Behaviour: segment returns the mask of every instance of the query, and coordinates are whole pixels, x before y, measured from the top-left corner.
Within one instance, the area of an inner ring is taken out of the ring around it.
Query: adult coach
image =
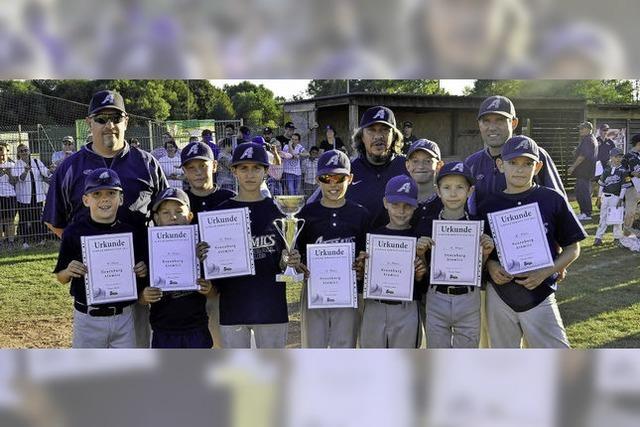
[[[112,169],[118,174],[122,182],[124,202],[118,213],[118,219],[135,227],[146,228],[150,218],[151,203],[159,193],[168,186],[166,178],[157,160],[150,154],[137,148],[131,148],[125,140],[128,118],[122,96],[118,93],[107,89],[94,94],[91,100],[86,120],[91,132],[92,142],[87,144],[60,164],[52,178],[45,205],[43,220],[50,230],[60,237],[67,226],[73,222],[88,216],[88,210],[82,202],[85,178],[92,170],[105,167]],[[150,342],[149,338],[148,307],[136,304],[134,312],[138,347],[148,347]]]
[[[478,124],[484,148],[466,158],[464,162],[470,169],[476,181],[474,192],[469,199],[469,210],[471,214],[477,214],[476,208],[481,201],[489,195],[501,192],[507,187],[504,175],[499,171],[496,165],[496,159],[500,158],[503,145],[511,137],[518,124],[515,107],[509,98],[502,96],[492,96],[487,98],[482,102],[477,116]],[[550,155],[543,148],[539,147],[540,159],[543,163],[543,167],[534,179],[537,184],[557,190],[567,197],[557,169]]]
[[[575,195],[581,212],[578,216],[578,220],[591,220],[592,209],[591,188],[591,183],[595,175],[595,167],[598,156],[598,143],[593,133],[593,126],[589,121],[583,122],[578,125],[579,132],[581,139],[576,151],[574,163],[568,169],[568,174],[576,176]],[[603,164],[603,168],[606,168],[607,164]]]
[[[368,209],[373,219],[372,229],[384,225],[387,217],[383,204],[383,199],[386,185],[389,179],[397,175],[408,174],[405,164],[405,157],[397,154],[394,150],[395,145],[403,139],[403,135],[396,127],[396,121],[393,111],[383,106],[376,106],[365,111],[361,118],[360,125],[353,136],[353,145],[358,153],[357,158],[352,161],[351,168],[353,179],[346,195],[346,199],[360,204]]]

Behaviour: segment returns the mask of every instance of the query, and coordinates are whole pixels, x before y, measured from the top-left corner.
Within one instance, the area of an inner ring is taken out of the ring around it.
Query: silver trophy
[[[290,195],[280,196],[278,195],[273,198],[278,209],[287,217],[275,219],[274,224],[276,229],[284,241],[286,249],[290,252],[294,249],[297,238],[305,223],[304,219],[295,218],[295,215],[303,208],[305,201],[304,196]],[[283,273],[276,275],[276,281],[280,282],[291,283],[301,282],[304,278],[304,274],[295,272],[297,271],[288,265]]]

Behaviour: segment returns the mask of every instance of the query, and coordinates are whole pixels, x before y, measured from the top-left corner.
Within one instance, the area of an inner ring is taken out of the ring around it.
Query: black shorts
[[[16,214],[16,206],[17,202],[15,196],[0,196],[0,221],[4,222],[15,219]]]

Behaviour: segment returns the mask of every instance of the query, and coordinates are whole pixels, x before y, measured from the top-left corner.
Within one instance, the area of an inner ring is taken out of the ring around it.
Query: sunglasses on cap
[[[122,114],[99,114],[92,116],[92,118],[96,123],[104,125],[105,124],[110,121],[115,124],[119,123],[123,120],[125,116]]]
[[[327,174],[325,175],[321,175],[317,178],[321,183],[328,184],[337,184],[345,182],[348,178],[348,175],[331,175]]]

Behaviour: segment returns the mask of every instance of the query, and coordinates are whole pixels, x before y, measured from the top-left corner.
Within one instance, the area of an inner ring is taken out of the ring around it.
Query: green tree
[[[201,119],[213,118],[219,120],[234,119],[236,115],[232,101],[225,91],[214,86],[207,80],[191,80],[189,84],[194,97],[197,108],[196,118]]]
[[[248,81],[244,81],[236,85],[225,85],[224,90],[230,98],[233,104],[237,117],[245,119],[248,126],[277,126],[278,121],[281,114],[281,108],[274,96],[273,92],[262,85],[256,85]]]
[[[438,94],[443,95],[448,93],[440,87],[439,80],[376,80],[354,79],[349,81],[349,92],[356,92],[386,93],[393,94],[405,93],[410,94]],[[316,80],[310,80],[307,91],[310,96],[317,97],[347,93],[347,80]]]
[[[466,95],[487,96],[498,94],[510,97],[561,97],[585,99],[589,103],[601,103],[605,104],[618,103],[633,103],[633,83],[629,80],[499,80],[477,80],[472,88],[464,92]]]

